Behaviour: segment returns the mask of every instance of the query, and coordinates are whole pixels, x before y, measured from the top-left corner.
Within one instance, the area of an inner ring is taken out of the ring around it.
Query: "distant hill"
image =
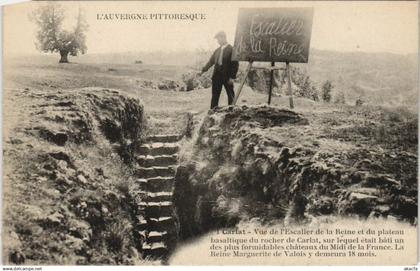
[[[360,95],[367,103],[385,105],[405,105],[414,106],[418,104],[418,55],[414,54],[402,55],[387,53],[339,52],[311,49],[309,60],[309,64],[292,64],[306,72],[319,90],[326,80],[332,81],[334,85],[333,95],[342,91],[346,97],[347,103],[353,104]],[[85,63],[132,64],[140,61],[145,64],[181,66],[199,70],[208,59],[212,52],[199,49],[195,51],[176,51],[132,52],[108,54],[88,54],[77,57],[70,58],[70,61]],[[38,55],[30,59],[35,59],[46,56]],[[246,67],[245,62],[240,67]],[[55,55],[49,57],[59,57]]]
[[[413,105],[417,104],[418,94],[418,56],[414,54],[406,55],[401,55],[385,53],[341,53],[337,52],[313,50],[308,65],[298,65],[303,69],[305,69],[314,81],[321,83],[328,79],[334,83],[336,91],[343,91],[347,97],[352,100],[359,96],[365,97],[366,101],[377,104],[409,104]]]

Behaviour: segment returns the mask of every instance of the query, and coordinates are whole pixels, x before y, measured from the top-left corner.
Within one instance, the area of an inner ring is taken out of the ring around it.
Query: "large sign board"
[[[240,8],[239,12],[232,59],[239,61],[258,61],[281,62],[289,62],[306,63],[308,62],[312,24],[313,12],[313,8]]]

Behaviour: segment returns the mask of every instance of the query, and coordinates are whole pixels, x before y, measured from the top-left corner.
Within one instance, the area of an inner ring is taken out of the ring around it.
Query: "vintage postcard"
[[[311,265],[393,265],[416,266],[418,255],[418,1],[108,1],[36,1],[3,6],[3,83],[2,264],[7,265],[40,266],[59,265]]]

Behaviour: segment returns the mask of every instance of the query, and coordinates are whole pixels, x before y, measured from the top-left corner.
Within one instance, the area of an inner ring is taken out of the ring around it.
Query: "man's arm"
[[[206,72],[209,68],[215,64],[215,52],[214,52],[207,63],[202,69],[202,73]]]

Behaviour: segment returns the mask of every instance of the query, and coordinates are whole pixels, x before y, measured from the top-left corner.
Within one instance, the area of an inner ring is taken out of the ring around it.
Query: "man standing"
[[[220,47],[215,50],[207,64],[202,68],[201,74],[207,71],[210,67],[214,65],[214,68],[212,78],[212,96],[210,109],[214,108],[218,106],[220,94],[221,94],[222,86],[224,86],[228,97],[228,103],[230,106],[233,102],[235,96],[234,89],[234,80],[236,76],[238,69],[238,61],[231,61],[232,53],[233,49],[231,45],[227,43],[226,35],[224,31],[220,31],[214,37],[217,41],[219,43]]]

